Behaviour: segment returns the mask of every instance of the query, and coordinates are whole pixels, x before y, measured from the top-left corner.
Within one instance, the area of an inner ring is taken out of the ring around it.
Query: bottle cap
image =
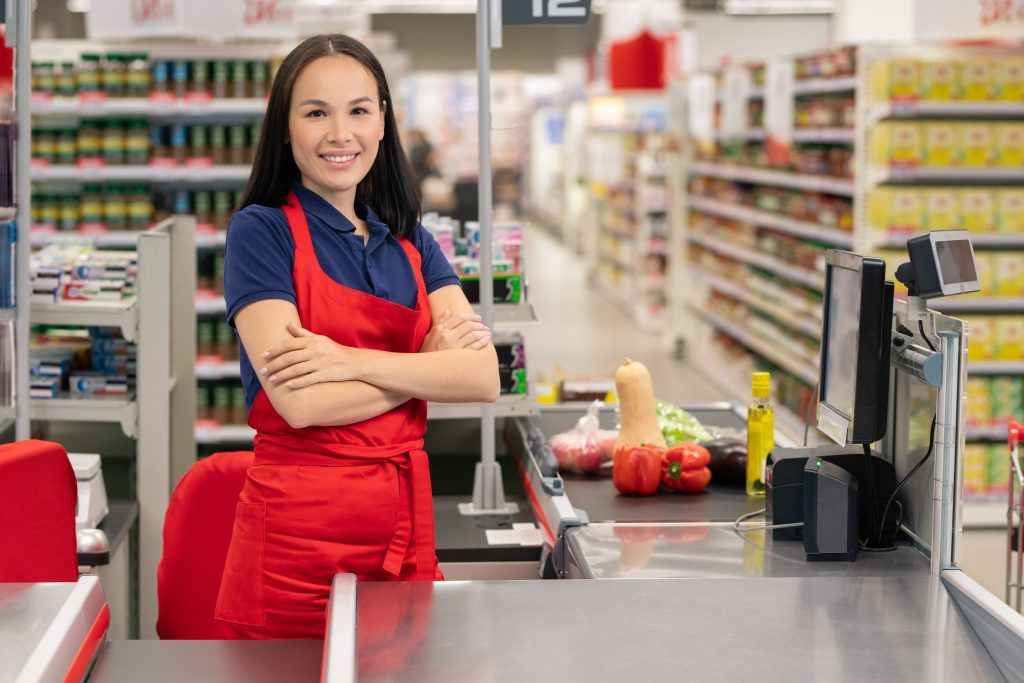
[[[754,398],[760,398],[765,399],[770,398],[771,386],[771,375],[767,372],[754,372],[752,375],[752,394]]]

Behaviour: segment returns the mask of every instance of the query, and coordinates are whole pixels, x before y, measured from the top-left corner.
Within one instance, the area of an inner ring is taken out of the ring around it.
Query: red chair
[[[24,440],[0,446],[0,529],[4,538],[0,544],[0,582],[75,582],[79,579],[75,518],[77,491],[75,476],[65,449],[57,443],[35,440]]]
[[[213,615],[233,526],[237,500],[253,457],[252,451],[218,453],[198,461],[180,481],[170,499],[164,522],[163,553],[157,575],[158,609],[157,633],[161,639],[217,640],[235,637],[228,626],[215,620]]]

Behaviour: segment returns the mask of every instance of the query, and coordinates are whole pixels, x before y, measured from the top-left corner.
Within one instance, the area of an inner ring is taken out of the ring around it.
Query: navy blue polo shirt
[[[369,207],[357,203],[356,214],[366,222],[369,232],[368,241],[355,233],[355,227],[343,214],[315,192],[295,183],[294,190],[305,212],[314,249],[324,272],[338,283],[411,308],[415,308],[417,293],[416,284],[407,255],[389,229]],[[264,299],[278,299],[296,303],[293,275],[294,241],[282,208],[250,205],[235,213],[230,222],[226,240],[224,283],[228,322],[234,326],[234,316],[248,304]],[[409,238],[422,257],[422,274],[428,294],[446,285],[458,284],[459,280],[431,233],[420,224]],[[259,380],[242,348],[240,355],[241,375],[247,402],[251,406],[260,388]]]

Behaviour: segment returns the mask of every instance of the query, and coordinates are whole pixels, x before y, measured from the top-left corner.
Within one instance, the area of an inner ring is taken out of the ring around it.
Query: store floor
[[[625,356],[643,362],[651,371],[657,396],[662,399],[681,404],[717,401],[726,398],[693,366],[673,359],[667,336],[651,334],[640,329],[629,314],[589,285],[583,258],[567,249],[563,243],[541,228],[530,227],[527,236],[526,270],[530,297],[541,323],[525,329],[527,362],[533,381],[543,374],[550,380],[557,366],[567,376],[610,377]]]

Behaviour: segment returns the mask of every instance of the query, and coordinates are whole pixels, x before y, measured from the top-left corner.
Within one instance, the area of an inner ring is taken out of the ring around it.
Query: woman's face
[[[329,199],[350,194],[354,198],[356,188],[373,166],[385,129],[385,120],[376,82],[369,70],[356,60],[346,55],[333,55],[319,58],[307,65],[296,80],[291,97],[289,120],[289,142],[304,185]]]

